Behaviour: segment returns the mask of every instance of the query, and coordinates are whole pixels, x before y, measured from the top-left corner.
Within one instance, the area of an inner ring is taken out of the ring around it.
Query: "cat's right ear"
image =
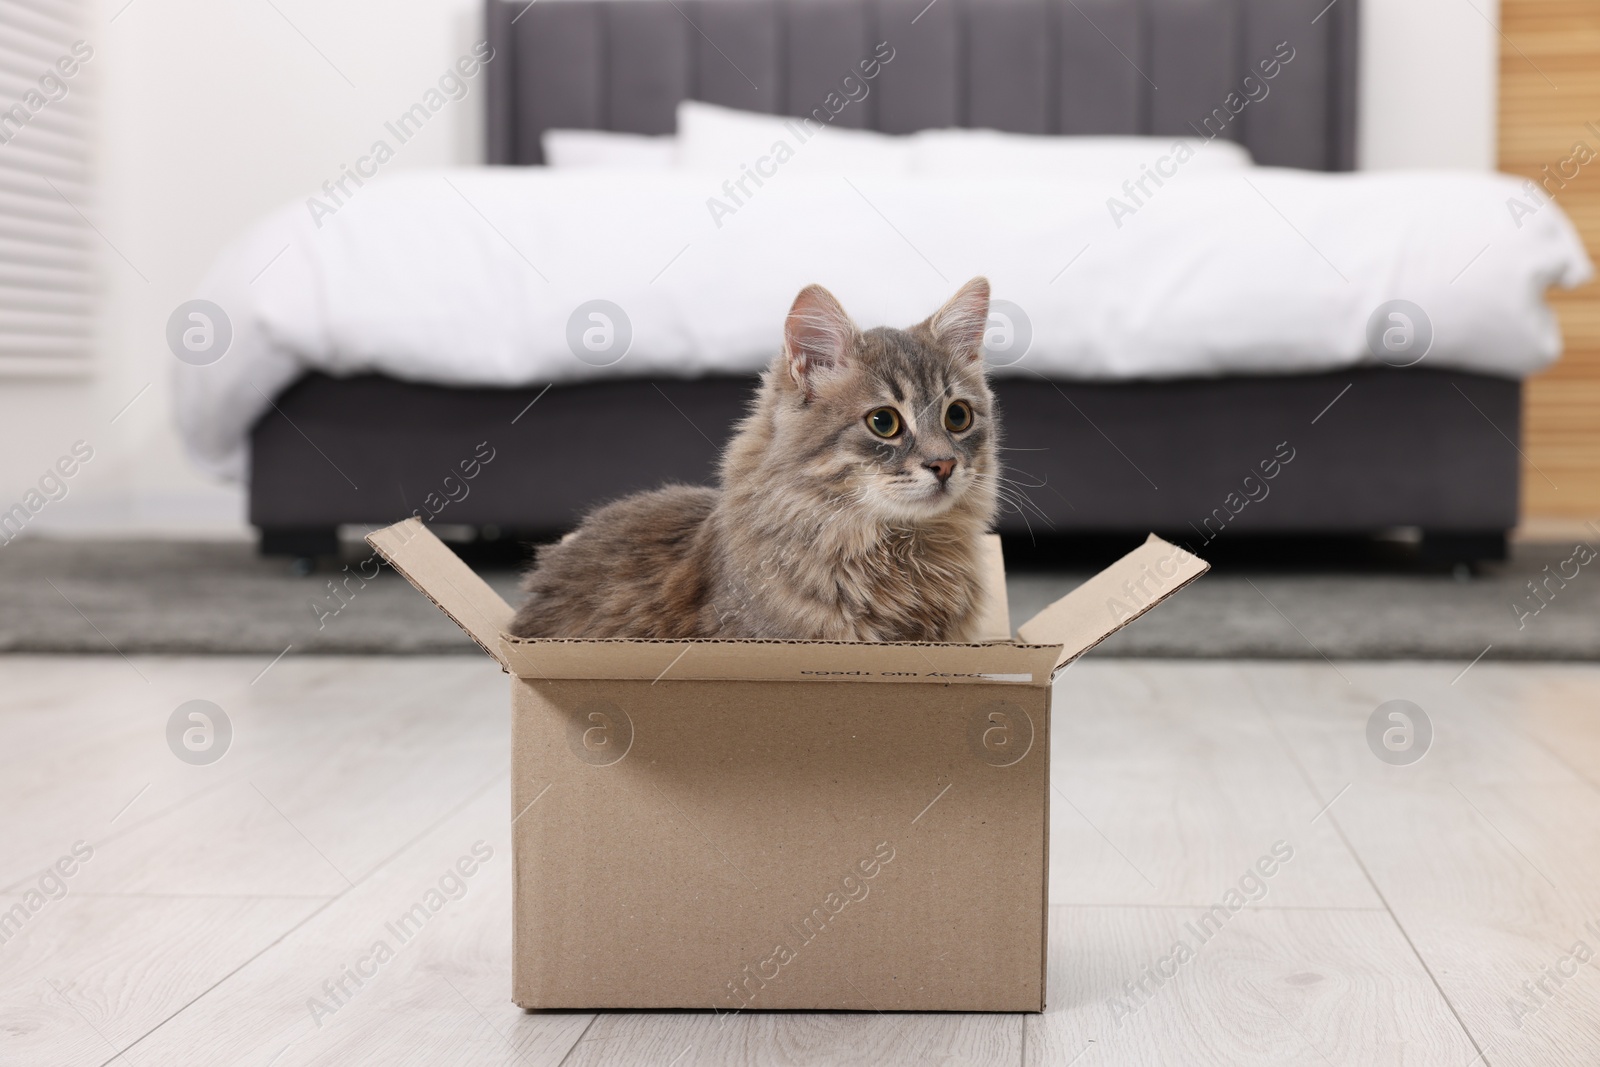
[[[785,323],[784,355],[789,374],[795,385],[808,401],[815,394],[817,387],[846,370],[857,334],[856,327],[837,300],[822,286],[813,284],[802,290],[792,305]]]
[[[990,312],[990,284],[985,277],[979,276],[968,282],[926,322],[937,343],[952,355],[974,363],[981,362],[984,352],[984,336]]]

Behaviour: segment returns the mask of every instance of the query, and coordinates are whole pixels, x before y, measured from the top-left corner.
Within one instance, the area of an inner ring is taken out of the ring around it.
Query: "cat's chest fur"
[[[952,521],[921,530],[860,530],[847,537],[812,535],[769,545],[746,529],[729,556],[754,563],[734,570],[720,600],[725,625],[757,635],[774,637],[813,636],[831,640],[884,641],[966,641],[982,602],[982,578],[974,534]]]
[[[835,584],[839,615],[855,628],[855,640],[963,640],[968,622],[976,615],[981,588],[977,562],[968,546],[895,530],[861,556],[840,561],[840,573]]]

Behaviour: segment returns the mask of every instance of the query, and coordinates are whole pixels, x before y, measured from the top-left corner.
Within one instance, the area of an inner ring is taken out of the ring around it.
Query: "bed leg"
[[[1424,530],[1420,546],[1420,556],[1424,561],[1451,565],[1505,561],[1508,555],[1508,531],[1500,530],[1478,531],[1438,531]]]
[[[336,527],[275,527],[261,526],[259,530],[258,553],[263,556],[294,557],[298,560],[312,560],[320,556],[338,556],[339,544]]]

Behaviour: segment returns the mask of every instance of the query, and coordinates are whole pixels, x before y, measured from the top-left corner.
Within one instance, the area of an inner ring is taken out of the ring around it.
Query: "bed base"
[[[1213,540],[1251,535],[1374,535],[1404,527],[1423,532],[1423,555],[1449,561],[1503,558],[1506,534],[1517,522],[1521,383],[1472,373],[1419,369],[1363,368],[1335,374],[1076,384],[1014,377],[993,383],[1003,418],[1006,475],[1019,496],[1002,514],[997,528],[1004,534],[1036,537],[1161,532],[1202,553]],[[512,389],[457,389],[371,376],[339,379],[312,373],[285,392],[252,432],[250,512],[266,555],[331,555],[340,524],[386,524],[409,514],[492,538],[546,536],[570,528],[594,505],[669,482],[711,483],[717,456],[755,388],[751,379],[632,380]]]

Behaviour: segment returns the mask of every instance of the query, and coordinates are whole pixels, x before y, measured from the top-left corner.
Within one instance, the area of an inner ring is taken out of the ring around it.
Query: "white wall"
[[[1497,156],[1498,59],[1502,44],[1498,34],[1499,0],[1366,0],[1362,9],[1360,127],[1357,159],[1363,169],[1459,167],[1494,170]]]
[[[85,36],[96,50],[85,70],[98,97],[97,200],[84,211],[115,249],[101,245],[102,309],[97,326],[97,366],[88,377],[72,380],[0,378],[0,510],[10,507],[77,438],[90,442],[96,455],[70,483],[69,495],[43,508],[29,529],[245,531],[242,490],[213,484],[190,471],[170,425],[170,374],[174,359],[164,342],[166,318],[187,297],[220,246],[265,212],[309,193],[368,148],[386,121],[408,108],[476,38],[478,0],[353,0],[335,5],[313,0],[132,0],[105,0],[93,6]],[[451,103],[400,150],[386,170],[474,161],[480,157],[482,78],[462,101]],[[152,386],[113,426],[110,419],[147,384]]]
[[[309,193],[370,145],[385,121],[409,106],[476,37],[479,0],[273,0],[283,17],[265,0],[102,0],[86,34],[97,54],[86,70],[97,80],[100,137],[97,164],[101,192],[86,214],[147,280],[102,246],[103,308],[97,327],[98,367],[86,378],[67,380],[0,378],[0,511],[11,505],[77,438],[90,441],[97,455],[72,481],[68,498],[48,505],[31,524],[34,531],[244,533],[243,491],[210,483],[190,472],[170,426],[169,375],[173,358],[163,343],[166,318],[197,281],[220,245],[264,212]],[[1368,167],[1494,166],[1497,0],[1365,0],[1359,159]],[[478,81],[465,101],[452,104],[405,146],[386,171],[477,160],[483,85]],[[109,420],[148,383],[150,387],[113,426]]]

